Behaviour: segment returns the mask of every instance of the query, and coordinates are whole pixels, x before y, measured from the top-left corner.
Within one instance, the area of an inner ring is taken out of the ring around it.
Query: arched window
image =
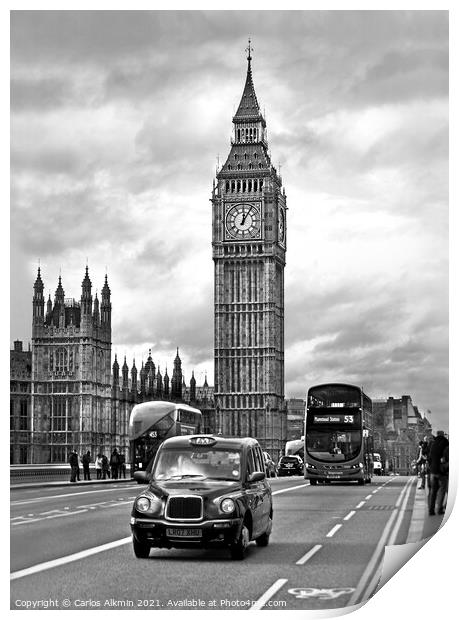
[[[250,162],[248,165],[248,169],[251,170],[253,169],[253,164]]]
[[[227,168],[229,169],[227,170],[232,170],[232,166],[229,164]]]
[[[237,169],[240,170],[242,169],[242,165],[240,163],[237,165]]]
[[[246,192],[246,182],[247,181],[243,180],[242,187],[242,191],[245,192]]]
[[[248,180],[248,191],[249,193],[252,192],[252,180]]]

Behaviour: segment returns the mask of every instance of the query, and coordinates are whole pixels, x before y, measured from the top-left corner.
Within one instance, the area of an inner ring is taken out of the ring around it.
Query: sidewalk
[[[431,537],[437,532],[441,525],[445,515],[429,515],[428,504],[428,486],[424,489],[417,488],[414,501],[412,518],[407,539],[407,543],[413,543],[425,540]]]

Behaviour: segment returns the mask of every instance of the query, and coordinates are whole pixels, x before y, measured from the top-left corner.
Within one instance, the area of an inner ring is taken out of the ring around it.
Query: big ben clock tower
[[[274,456],[279,456],[286,438],[286,412],[284,402],[284,275],[286,244],[286,197],[281,178],[272,164],[268,150],[265,120],[260,110],[253,83],[251,65],[252,51],[249,40],[247,76],[241,100],[233,120],[233,134],[229,156],[218,172],[212,196],[213,214],[213,233],[215,341],[215,380],[216,430],[225,434],[254,437]]]

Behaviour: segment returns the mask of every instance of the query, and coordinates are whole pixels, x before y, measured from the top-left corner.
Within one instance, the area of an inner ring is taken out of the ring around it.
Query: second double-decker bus
[[[285,455],[287,456],[292,455],[296,455],[303,459],[304,459],[304,436],[300,439],[287,441],[285,445]]]
[[[373,471],[373,426],[372,401],[360,387],[346,384],[332,383],[311,387],[308,392],[305,423],[304,462],[305,460],[304,476],[313,486],[318,482],[345,481],[355,481],[362,485],[366,482],[371,482]]]
[[[137,470],[146,470],[148,465],[155,456],[158,449],[162,442],[167,438],[179,435],[191,435],[200,433],[202,417],[201,411],[186,404],[163,401],[149,401],[134,406],[130,415],[129,428],[131,475]]]

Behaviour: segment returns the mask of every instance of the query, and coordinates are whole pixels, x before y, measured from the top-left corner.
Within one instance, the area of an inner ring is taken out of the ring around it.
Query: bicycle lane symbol
[[[298,599],[304,599],[317,598],[321,600],[330,600],[335,599],[342,595],[349,594],[355,591],[355,588],[351,587],[329,588],[331,589],[319,588],[300,588],[293,588],[288,590],[288,593],[293,595]]]

